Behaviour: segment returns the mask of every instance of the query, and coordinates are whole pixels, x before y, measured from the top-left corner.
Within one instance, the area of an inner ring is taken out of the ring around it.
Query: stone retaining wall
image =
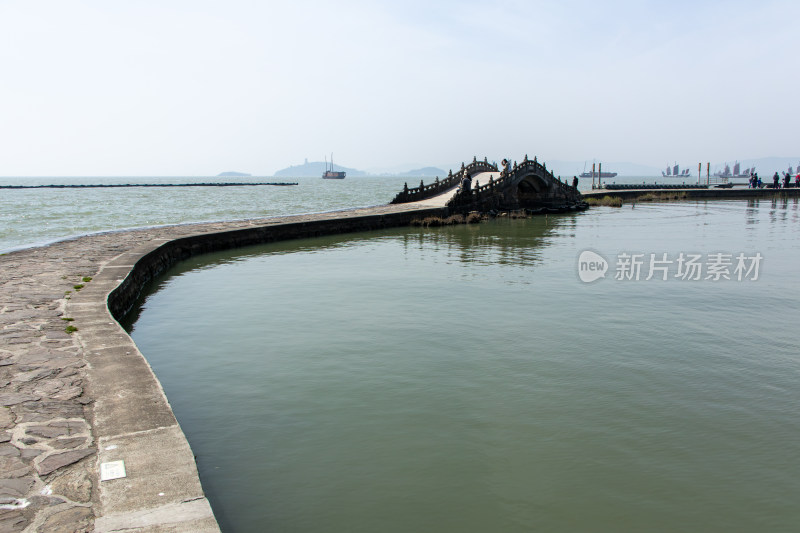
[[[601,198],[607,196],[614,198],[630,199],[649,194],[657,195],[662,193],[669,195],[681,194],[684,199],[706,199],[710,200],[719,199],[771,199],[777,196],[796,197],[800,196],[800,189],[796,188],[782,189],[750,189],[745,187],[724,189],[714,187],[707,189],[667,189],[609,190],[601,189],[584,192],[583,197],[588,198]]]
[[[193,256],[236,248],[279,241],[324,236],[352,232],[376,230],[409,225],[412,219],[435,215],[442,215],[445,210],[437,208],[406,210],[390,214],[377,214],[346,218],[332,218],[280,223],[273,225],[195,235],[172,240],[143,255],[123,282],[108,295],[108,307],[115,318],[120,319],[131,309],[145,284],[179,262]]]

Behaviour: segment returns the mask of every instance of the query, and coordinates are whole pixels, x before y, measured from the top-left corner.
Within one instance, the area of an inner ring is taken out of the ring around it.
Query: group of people
[[[773,177],[773,181],[772,188],[777,189],[782,187],[787,188],[791,187],[791,181],[792,177],[790,173],[784,172],[782,183],[781,184],[781,179],[777,171],[776,171]],[[764,185],[757,173],[750,173],[748,188],[763,188]],[[795,177],[795,187],[800,187],[800,172]]]

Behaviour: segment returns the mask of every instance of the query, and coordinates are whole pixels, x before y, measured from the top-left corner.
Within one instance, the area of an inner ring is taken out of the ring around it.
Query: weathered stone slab
[[[79,463],[65,468],[52,480],[50,484],[53,494],[61,496],[71,501],[81,503],[87,503],[91,501],[92,489],[91,472],[96,467],[93,462],[88,461],[83,463]]]
[[[0,479],[0,497],[21,498],[27,494],[33,482],[31,478],[13,478],[9,479]]]
[[[4,456],[19,457],[20,455],[20,449],[10,444],[0,444],[0,456]]]
[[[84,414],[82,405],[76,401],[41,400],[37,402],[30,402],[18,404],[14,408],[16,415],[18,416],[17,423],[34,422],[48,422],[54,419],[64,419],[83,418]]]
[[[48,426],[31,426],[26,429],[26,434],[40,437],[49,438],[54,438],[59,436],[68,434],[69,430],[68,428]]]
[[[20,450],[20,456],[23,460],[32,459],[44,453],[44,450],[36,448],[24,448]]]
[[[41,397],[40,395],[12,393],[0,393],[0,405],[5,406],[13,406],[24,402],[35,401],[39,400]]]
[[[88,432],[89,430],[88,424],[84,421],[66,420],[60,421],[55,421],[47,425],[50,427],[61,428],[65,428],[69,434],[73,434],[85,432]]]
[[[21,372],[15,375],[13,379],[14,382],[29,382],[48,378],[56,375],[61,371],[57,368],[39,368],[34,370]]]
[[[28,474],[31,472],[31,468],[17,457],[11,456],[4,456],[0,455],[0,471],[5,478],[11,478],[9,479],[19,478]]]
[[[92,393],[97,399],[94,405],[95,426],[100,435],[117,435],[175,425],[175,418],[159,384],[146,361],[131,342],[126,355],[113,358],[88,356],[92,366],[90,372]]]
[[[30,521],[25,517],[21,511],[13,510],[4,510],[0,509],[0,531],[11,533],[23,531]]]
[[[81,386],[73,385],[62,387],[62,388],[50,396],[54,399],[61,400],[69,400],[77,398],[83,393],[83,389]]]
[[[95,525],[97,531],[104,532],[133,530],[146,532],[167,531],[199,533],[212,532],[218,532],[219,529],[208,502],[205,498],[183,502],[179,502],[145,510],[126,513],[109,514],[97,519]]]
[[[53,448],[58,449],[73,449],[82,446],[86,444],[86,437],[72,437],[74,438],[58,439],[54,440],[49,443]]]
[[[108,514],[133,512],[179,502],[189,499],[205,499],[196,472],[196,467],[191,450],[179,426],[173,426],[130,435],[124,435],[100,440],[98,445],[100,462],[105,463],[124,459],[127,477],[103,482],[101,494],[103,507]],[[146,486],[147,490],[134,490]]]
[[[58,469],[76,462],[86,457],[95,453],[95,449],[78,449],[49,455],[37,464],[36,467],[40,475],[47,475]]]
[[[52,330],[46,332],[46,337],[49,339],[62,339],[67,340],[71,339],[71,335],[64,331]]]
[[[93,513],[91,509],[87,507],[72,507],[53,514],[49,516],[41,526],[37,528],[37,532],[46,533],[71,533],[92,531],[91,525],[92,523]]]

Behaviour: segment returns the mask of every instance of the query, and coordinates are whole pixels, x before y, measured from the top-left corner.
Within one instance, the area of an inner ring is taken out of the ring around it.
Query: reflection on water
[[[747,199],[747,224],[754,224],[758,223],[759,216],[757,216],[759,211],[760,200],[756,199]]]
[[[197,458],[202,481],[223,529],[230,531],[792,531],[800,519],[796,504],[800,495],[800,420],[795,414],[800,397],[800,345],[785,319],[796,315],[800,287],[794,282],[800,253],[797,202],[706,202],[599,208],[582,214],[431,229],[412,228],[282,243],[196,258],[180,265],[148,295],[131,334],[158,375]],[[612,258],[619,250],[642,252],[761,252],[765,266],[758,282],[580,282],[575,271],[577,254],[590,248]]]
[[[443,256],[448,259],[464,263],[488,265],[492,264],[511,265],[529,267],[541,261],[541,248],[547,245],[549,237],[554,233],[568,232],[575,225],[574,216],[567,215],[558,217],[540,217],[527,220],[513,219],[487,224],[440,228],[429,231],[420,231],[415,234],[405,233],[403,237],[405,248],[414,247],[419,253],[434,256]]]
[[[547,245],[554,235],[573,236],[577,221],[577,215],[569,214],[557,216],[536,217],[532,219],[503,219],[481,224],[442,227],[426,229],[418,228],[403,228],[343,235],[336,235],[251,246],[237,249],[211,253],[198,257],[192,257],[171,268],[165,276],[153,282],[140,299],[141,303],[147,294],[167,285],[169,278],[200,271],[213,270],[226,265],[232,265],[267,256],[298,255],[318,256],[325,251],[345,251],[351,249],[362,249],[383,243],[400,242],[406,256],[410,254],[427,261],[489,266],[493,265],[516,266],[530,269],[542,260],[541,248]],[[129,331],[140,317],[143,307],[135,305],[132,310],[121,322]],[[470,276],[470,270],[459,272],[460,276]]]

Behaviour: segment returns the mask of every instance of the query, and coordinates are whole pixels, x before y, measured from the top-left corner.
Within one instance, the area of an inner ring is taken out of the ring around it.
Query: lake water
[[[410,228],[286,242],[193,258],[177,266],[153,286],[127,327],[159,377],[197,458],[201,479],[223,530],[240,532],[383,531],[557,531],[561,532],[796,531],[800,518],[800,348],[794,324],[800,299],[800,207],[796,199],[626,205],[622,208],[595,208],[583,213],[432,229]],[[587,250],[608,263],[605,278],[581,282],[579,258]],[[691,259],[700,271],[685,268]]]
[[[184,187],[80,188],[44,189],[0,189],[0,253],[90,233],[172,224],[246,219],[284,215],[313,213],[388,203],[402,188],[407,178],[347,178],[343,180],[324,180],[320,178],[285,178],[259,177],[237,178],[176,177],[145,178],[141,177],[123,178],[1,178],[0,185],[160,183],[257,182],[297,182],[298,186]]]
[[[359,177],[340,180],[324,180],[320,178],[286,178],[264,177],[231,178],[209,177],[43,177],[39,178],[0,178],[0,185],[164,183],[257,182],[297,182],[297,186],[282,187],[268,186],[227,187],[119,188],[0,189],[0,253],[92,233],[171,224],[247,219],[274,216],[313,213],[386,204],[401,190],[406,182],[412,187],[419,186],[419,178],[389,177]],[[674,182],[650,177],[622,177],[613,179],[619,183]],[[591,179],[580,179],[580,189],[591,189]]]

